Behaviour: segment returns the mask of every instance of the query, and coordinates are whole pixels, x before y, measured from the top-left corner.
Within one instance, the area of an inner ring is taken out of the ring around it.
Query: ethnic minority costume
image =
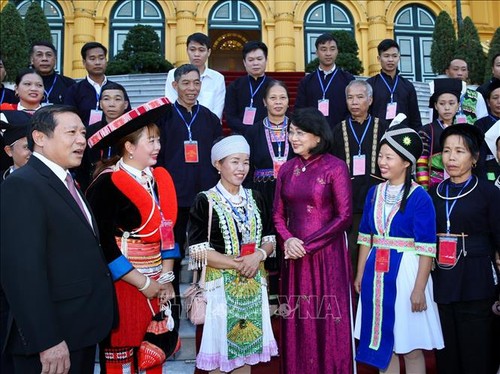
[[[191,269],[206,266],[206,281],[205,285],[207,301],[206,314],[200,349],[196,359],[196,366],[200,369],[210,371],[218,368],[222,371],[229,372],[246,364],[251,365],[270,361],[272,356],[276,356],[278,352],[271,326],[267,290],[266,274],[262,261],[255,278],[245,278],[233,269],[217,269],[206,265],[205,251],[214,250],[227,256],[236,257],[240,255],[240,244],[245,236],[247,242],[255,242],[257,247],[267,242],[275,243],[275,237],[272,233],[270,217],[266,213],[265,202],[257,192],[240,187],[241,204],[230,203],[230,195],[219,182],[214,188],[198,194],[191,209],[188,230],[188,235]],[[209,198],[213,207],[210,242],[207,242],[208,232]]]
[[[87,190],[87,196],[95,214],[101,236],[101,244],[113,278],[118,301],[119,323],[112,331],[108,341],[104,343],[104,354],[107,373],[134,373],[134,356],[145,335],[148,325],[151,321],[152,315],[147,299],[137,288],[121,279],[125,275],[135,268],[143,274],[157,280],[162,270],[162,260],[176,258],[180,255],[178,247],[168,250],[162,250],[159,227],[163,220],[168,220],[175,224],[177,213],[176,193],[172,179],[166,170],[158,167],[146,173],[143,179],[148,182],[143,185],[120,160],[119,167],[100,174]],[[147,373],[161,373],[161,365],[148,369]],[[156,314],[159,310],[158,300],[150,300]]]
[[[500,210],[500,191],[491,183],[483,179],[471,176],[468,181],[461,183],[454,183],[447,179],[429,193],[435,205],[437,233],[447,233],[447,220],[450,224],[449,231],[456,239],[455,265],[438,265],[432,273],[435,299],[438,304],[445,344],[445,348],[436,354],[437,369],[439,373],[447,374],[456,373],[492,373],[492,359],[497,361],[495,371],[498,367],[498,351],[494,352],[491,343],[498,338],[493,327],[493,316],[491,306],[495,298],[495,288],[498,284],[498,275],[495,269],[495,253],[500,252],[500,222],[498,214]]]
[[[423,143],[423,151],[421,156],[417,161],[417,171],[416,175],[417,183],[421,185],[426,190],[436,185],[446,178],[442,158],[442,148],[439,142],[440,136],[444,129],[442,122],[439,120],[434,120],[434,121],[424,126],[418,131]]]
[[[351,188],[347,166],[343,161],[330,154],[313,155],[306,160],[299,155],[288,162],[281,168],[277,184],[274,212],[274,220],[281,244],[293,236],[302,240],[306,253],[304,257],[294,260],[284,260],[281,271],[280,313],[283,317],[281,325],[281,341],[284,345],[281,354],[281,373],[298,373],[347,374],[353,372],[352,304],[352,279],[346,237],[346,231],[351,223]]]
[[[285,162],[295,156],[292,148],[289,143],[287,133],[289,120],[286,116],[283,123],[273,127],[267,117],[249,128],[245,135],[251,149],[250,158],[250,169],[244,186],[260,192],[266,203],[268,210],[265,214],[270,217],[271,216],[275,193],[277,176],[280,168]],[[265,262],[266,269],[269,273],[269,291],[272,303],[276,303],[276,295],[278,295],[279,284],[279,264],[283,256],[278,252],[276,257],[269,257]]]
[[[435,257],[436,249],[435,217],[431,200],[423,188],[419,187],[416,183],[412,183],[404,212],[399,211],[403,189],[388,197],[389,182],[371,188],[367,196],[358,241],[360,245],[371,247],[366,263],[361,286],[360,301],[356,318],[355,336],[360,340],[356,360],[384,370],[388,367],[393,353],[404,354],[416,349],[443,349],[443,341],[437,307],[433,300],[432,280],[429,278],[424,292],[427,303],[427,310],[420,312],[412,312],[410,297],[414,287],[419,265],[419,256]],[[384,263],[382,254],[384,250],[389,250]]]

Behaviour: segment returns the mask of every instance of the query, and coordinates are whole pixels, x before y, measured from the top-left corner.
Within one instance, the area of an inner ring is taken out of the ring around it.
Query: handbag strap
[[[207,195],[208,205],[209,203],[208,220],[208,233],[207,238],[209,245],[210,243],[211,231],[212,224],[213,204],[213,203],[211,199]],[[204,288],[205,284],[206,270],[206,266],[203,266],[199,284],[200,288]],[[194,271],[193,272],[193,284],[196,284],[198,280],[198,271],[196,270]]]

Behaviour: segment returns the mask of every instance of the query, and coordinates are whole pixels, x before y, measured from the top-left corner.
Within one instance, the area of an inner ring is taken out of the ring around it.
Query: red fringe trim
[[[151,210],[153,201],[150,194],[131,176],[125,171],[120,169],[114,172],[111,177],[112,181],[119,190],[138,208],[141,218],[141,228],[146,223],[146,225],[138,234],[142,235],[150,233],[159,228],[161,220],[160,211],[156,203],[151,219],[147,223],[146,222],[149,217]],[[177,203],[174,185],[170,174],[163,168],[155,168],[153,172],[157,185],[161,210],[165,219],[171,219],[174,225],[177,217]],[[158,229],[153,235],[142,237],[141,241],[149,243],[161,241],[160,234]]]

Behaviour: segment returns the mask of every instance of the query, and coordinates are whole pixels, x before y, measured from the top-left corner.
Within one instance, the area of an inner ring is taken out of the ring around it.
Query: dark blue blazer
[[[71,351],[94,345],[104,339],[109,333],[113,323],[114,293],[112,281],[100,246],[95,220],[92,228],[63,182],[40,160],[33,155],[26,165],[11,175],[2,183],[1,196],[1,280],[10,308],[6,348],[8,352],[16,354],[36,354],[65,340]]]

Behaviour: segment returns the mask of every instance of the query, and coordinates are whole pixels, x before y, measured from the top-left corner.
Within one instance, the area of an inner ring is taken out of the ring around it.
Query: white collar
[[[20,102],[17,105],[17,110],[20,111],[35,111],[41,108],[41,105],[40,105],[35,109],[29,109],[22,106]]]
[[[36,157],[46,165],[62,182],[66,184],[65,180],[68,172],[68,170],[64,168],[50,160],[40,153],[36,152],[33,152],[32,155]]]
[[[150,177],[152,177],[152,174],[150,168],[148,167],[143,170],[136,169],[136,168],[127,164],[123,161],[122,157],[118,162],[120,167],[130,174],[135,178],[140,181],[142,178],[142,174],[143,172]]]
[[[102,83],[103,84],[100,84],[92,80],[88,74],[86,78],[86,79],[94,88],[99,95],[101,90],[101,89],[107,82],[107,77],[108,76],[104,75],[104,79]]]
[[[244,189],[241,185],[239,188],[238,194],[236,195],[231,194],[223,185],[220,180],[219,181],[216,186],[216,190],[221,193],[223,197],[224,197],[233,204],[241,205],[245,203],[246,201],[246,194]],[[241,201],[239,204],[235,201],[235,197],[239,196],[237,197],[239,197]]]
[[[334,72],[336,68],[336,64],[334,64],[332,68],[330,70],[326,71],[324,70],[320,67],[318,67],[319,70],[324,72],[325,76],[326,76]]]

